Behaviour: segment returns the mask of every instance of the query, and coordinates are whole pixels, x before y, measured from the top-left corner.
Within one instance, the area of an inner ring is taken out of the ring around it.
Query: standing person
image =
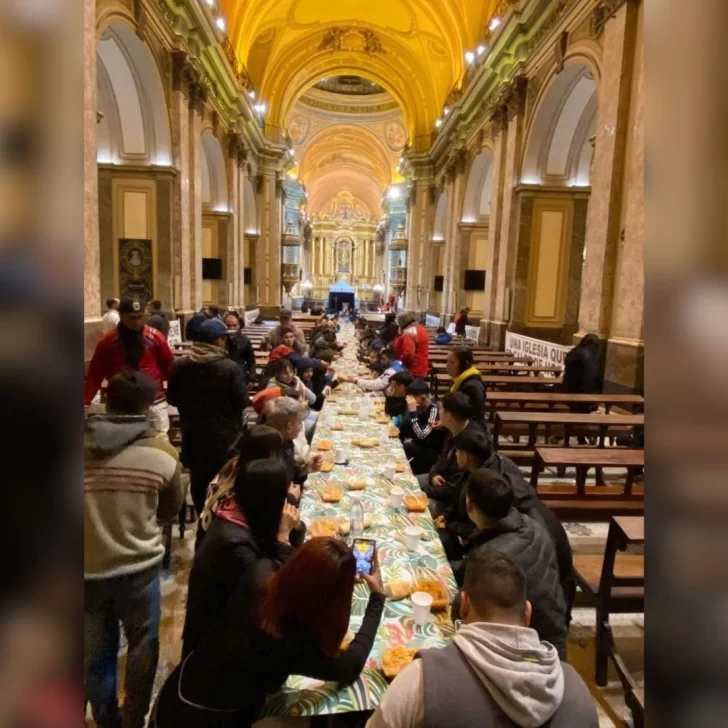
[[[157,299],[150,301],[150,316],[146,324],[160,331],[164,336],[166,341],[168,337],[170,325],[166,312],[163,311],[161,301]]]
[[[380,330],[378,338],[386,345],[392,345],[398,333],[399,329],[396,319],[396,313],[389,313],[385,314],[384,324]]]
[[[247,580],[240,584],[211,633],[172,673],[164,684],[152,713],[149,728],[218,728],[251,726],[259,719],[267,695],[280,689],[290,675],[295,674],[348,685],[358,678],[371,651],[384,608],[385,596],[378,560],[375,553],[371,575],[359,575],[371,592],[358,632],[345,651],[340,648],[349,626],[352,600],[356,578],[356,559],[350,547],[335,538],[311,538],[255,594]]]
[[[247,387],[241,368],[230,359],[226,348],[227,328],[219,319],[209,319],[202,324],[199,340],[194,343],[188,356],[179,358],[171,369],[168,388],[168,401],[179,410],[182,435],[182,462],[190,471],[190,491],[197,514],[203,511],[207,486],[227,460],[229,450],[241,433],[243,424],[242,413],[249,404]]]
[[[515,559],[526,575],[528,597],[533,606],[532,622],[541,639],[551,643],[557,649],[562,660],[567,658],[566,646],[568,633],[566,613],[567,609],[562,588],[554,545],[549,535],[541,523],[519,512],[515,505],[515,497],[511,483],[495,471],[480,469],[471,475],[467,483],[467,512],[477,529],[463,544],[461,559],[451,560],[451,564],[457,583],[462,586],[466,565],[465,558],[480,548],[491,549],[508,555]],[[454,605],[454,615],[458,605]]]
[[[400,360],[415,378],[426,378],[429,372],[429,339],[427,331],[416,319],[412,312],[402,312],[397,318],[400,328],[400,333],[394,341],[394,347]]]
[[[214,319],[219,317],[219,308],[214,305],[205,306],[187,322],[185,329],[185,339],[192,342],[199,340],[201,327],[206,320]]]
[[[601,393],[603,386],[603,378],[601,374],[601,364],[599,354],[599,338],[593,334],[587,334],[582,339],[579,344],[566,354],[564,369],[562,391],[575,394],[582,394]],[[589,412],[596,407],[590,403],[584,404],[572,404],[570,407],[573,412]]]
[[[183,657],[195,650],[221,617],[230,598],[241,582],[247,582],[251,591],[255,591],[257,584],[269,575],[292,555],[293,549],[290,543],[290,533],[298,521],[298,511],[287,502],[289,482],[285,465],[280,458],[265,460],[254,460],[244,464],[236,473],[232,498],[220,507],[196,553],[190,574],[187,607],[183,632]]]
[[[598,728],[599,722],[594,701],[582,679],[570,665],[562,662],[553,646],[541,640],[536,630],[531,627],[533,608],[527,597],[527,578],[516,561],[504,553],[483,549],[475,552],[467,564],[461,595],[461,614],[464,624],[456,633],[452,644],[445,648],[425,650],[397,676],[385,693],[367,728],[418,728],[448,726],[460,728],[547,726],[551,728]]]
[[[119,305],[120,321],[115,330],[109,332],[98,343],[89,366],[85,380],[84,397],[84,405],[90,405],[100,388],[105,378],[108,382],[115,374],[130,370],[143,372],[157,382],[157,399],[147,414],[151,425],[159,434],[166,434],[169,428],[169,421],[167,404],[165,400],[164,383],[175,358],[161,332],[144,324],[145,314],[141,303],[129,297],[123,297]]]
[[[458,464],[456,456],[456,448],[459,436],[463,433],[471,435],[475,432],[483,434],[483,427],[470,419],[472,410],[470,400],[464,393],[447,394],[440,402],[440,424],[449,432],[437,461],[428,474],[417,476],[421,488],[428,495],[430,512],[433,518],[437,518],[448,508],[456,504],[467,475]]]
[[[308,352],[308,346],[306,345],[304,333],[297,327],[293,324],[291,311],[287,309],[282,309],[279,314],[279,325],[272,329],[263,339],[260,346],[261,350],[271,350],[284,343],[284,334],[290,330],[294,333],[295,337],[292,348],[300,355],[306,356]]]
[[[224,322],[228,330],[227,349],[231,360],[236,363],[244,369],[244,375],[247,383],[253,383],[257,380],[255,353],[251,342],[249,338],[241,332],[241,324],[239,315],[233,311],[225,313]]]
[[[107,334],[110,331],[116,328],[120,320],[118,309],[121,300],[117,298],[108,298],[106,301],[107,310],[102,319],[102,330],[103,334]]]
[[[460,392],[467,395],[471,403],[471,419],[485,427],[485,412],[486,392],[480,371],[475,367],[472,349],[465,347],[461,347],[448,352],[446,367],[447,374],[451,377],[453,382],[450,389],[451,393]]]
[[[415,380],[407,389],[407,411],[403,416],[399,426],[401,439],[403,443],[405,454],[410,461],[414,475],[427,474],[436,462],[442,450],[447,435],[447,431],[439,427],[439,412],[437,404],[433,403],[429,386],[424,380]]]
[[[466,337],[466,326],[468,326],[468,316],[470,309],[466,307],[466,308],[461,309],[457,316],[455,317],[454,322],[456,326],[456,335],[462,337]]]
[[[158,519],[173,520],[185,499],[177,450],[165,439],[150,430],[146,414],[157,393],[157,382],[142,372],[126,370],[111,377],[107,392],[106,415],[91,415],[86,422],[84,488],[84,682],[96,724],[101,728],[143,728],[151,697],[159,650],[160,603],[160,567],[165,551]],[[120,622],[128,643],[123,724],[117,700],[117,665],[120,642]]]

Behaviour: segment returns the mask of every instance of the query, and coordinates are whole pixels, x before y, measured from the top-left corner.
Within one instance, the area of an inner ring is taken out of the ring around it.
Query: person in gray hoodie
[[[166,438],[161,438],[151,429],[147,414],[155,399],[158,383],[141,371],[125,371],[111,378],[107,391],[106,415],[90,416],[86,422],[84,484],[84,685],[96,724],[101,728],[116,728],[123,724],[117,696],[117,667],[121,622],[128,644],[125,684],[124,727],[143,728],[151,697],[159,650],[160,605],[160,566],[165,552],[159,519],[172,521],[185,499],[178,454]]]
[[[582,679],[570,665],[561,662],[555,647],[539,640],[537,632],[529,627],[532,610],[526,596],[526,577],[516,561],[505,554],[482,548],[470,557],[461,594],[463,625],[447,648],[420,651],[415,660],[398,675],[384,695],[376,711],[367,723],[367,728],[539,728],[597,728],[599,723],[594,701]]]

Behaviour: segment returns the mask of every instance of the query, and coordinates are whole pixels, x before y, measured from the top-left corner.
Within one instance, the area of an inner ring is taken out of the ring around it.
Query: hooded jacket
[[[426,329],[415,321],[406,325],[394,341],[394,348],[402,364],[411,372],[413,376],[423,378],[428,376],[429,370],[429,337]]]
[[[451,392],[461,392],[469,397],[471,404],[471,419],[479,423],[485,423],[485,414],[486,392],[480,371],[476,367],[472,367],[462,374],[456,379],[451,387]]]
[[[533,607],[532,626],[538,633],[540,638],[554,645],[562,657],[566,657],[567,628],[566,621],[566,605],[562,589],[554,545],[547,531],[539,522],[521,513],[514,506],[507,515],[490,528],[475,532],[465,544],[465,556],[478,548],[485,547],[508,555],[516,560],[526,576],[528,598]],[[465,571],[466,559],[450,562],[457,582],[462,585]]]
[[[543,725],[552,728],[598,728],[598,718],[595,705],[584,682],[570,665],[561,663],[552,645],[540,641],[535,630],[525,627],[482,622],[462,626],[449,647],[422,651],[417,659],[401,672],[385,693],[377,710],[367,724],[367,728],[490,728],[536,728]]]
[[[146,416],[127,416],[93,415],[88,418],[85,428],[84,498],[84,579],[108,578],[137,573],[160,563],[165,552],[158,519],[171,520],[178,514],[184,498],[178,454],[166,438],[159,438],[156,432],[150,431]]]
[[[195,342],[188,356],[175,361],[170,373],[167,395],[167,400],[179,410],[182,433],[182,460],[185,465],[192,468],[207,457],[225,460],[229,449],[241,433],[243,424],[242,415],[244,408],[250,405],[247,388],[241,367],[229,359],[227,351],[211,344]]]

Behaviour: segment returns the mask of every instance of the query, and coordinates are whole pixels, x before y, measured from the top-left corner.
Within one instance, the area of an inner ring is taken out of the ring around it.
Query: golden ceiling
[[[304,91],[322,78],[337,74],[359,75],[377,82],[394,96],[404,112],[409,136],[416,146],[431,134],[448,92],[462,76],[465,51],[474,49],[483,36],[485,26],[497,0],[220,0],[228,21],[229,35],[239,57],[246,65],[261,99],[269,105],[267,123],[284,128],[295,103]]]

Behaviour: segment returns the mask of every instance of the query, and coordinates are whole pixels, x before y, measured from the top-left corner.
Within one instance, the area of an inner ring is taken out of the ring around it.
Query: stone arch
[[[543,91],[531,120],[522,165],[521,182],[525,184],[547,184],[574,187],[589,185],[592,146],[589,141],[595,132],[598,97],[597,83],[591,70],[582,60],[573,59],[560,73],[554,75]]]
[[[202,202],[204,208],[218,212],[227,212],[229,205],[225,160],[219,140],[211,131],[207,131],[202,134],[201,143],[202,150],[201,161]]]
[[[487,219],[490,214],[490,207],[493,177],[493,155],[489,148],[484,148],[474,159],[470,170],[463,203],[462,222],[473,223]]]
[[[243,219],[246,234],[258,234],[258,227],[256,203],[254,187],[250,179],[246,178],[244,183],[243,192],[244,214]]]
[[[435,215],[432,239],[433,242],[440,242],[444,241],[447,233],[448,217],[448,193],[445,189],[439,196]]]
[[[125,22],[114,22],[108,25],[97,42],[97,62],[98,110],[102,114],[98,127],[98,161],[102,163],[170,166],[172,161],[170,124],[162,80],[155,60],[150,50]]]

